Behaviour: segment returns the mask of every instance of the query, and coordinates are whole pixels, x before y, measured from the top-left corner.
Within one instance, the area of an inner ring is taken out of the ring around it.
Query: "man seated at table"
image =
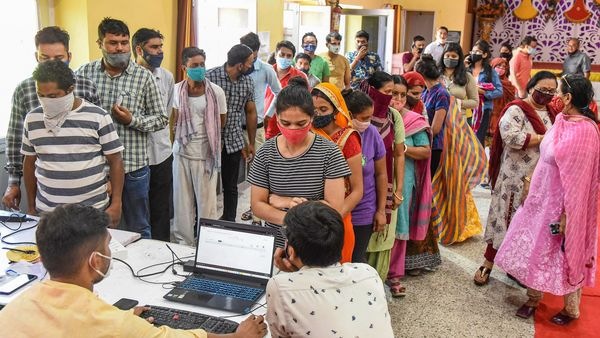
[[[53,211],[42,215],[36,231],[36,240],[44,267],[47,269],[50,279],[36,283],[0,311],[0,337],[208,337],[256,338],[265,336],[266,326],[262,316],[251,316],[240,324],[236,332],[228,335],[207,334],[204,330],[176,330],[165,326],[157,327],[139,316],[146,309],[142,307],[127,311],[120,310],[97,297],[93,292],[93,286],[104,279],[109,272],[112,260],[109,245],[111,236],[107,229],[109,219],[106,213],[89,206],[70,204],[58,207]]]
[[[267,321],[273,337],[297,337],[301,336],[326,337],[394,337],[382,282],[375,269],[366,264],[360,263],[351,263],[339,264],[344,232],[342,219],[338,212],[321,202],[305,202],[290,209],[284,219],[284,230],[287,237],[287,244],[284,250],[286,258],[278,258],[279,262],[278,267],[287,270],[299,270],[291,273],[281,273],[273,277],[267,284]]]

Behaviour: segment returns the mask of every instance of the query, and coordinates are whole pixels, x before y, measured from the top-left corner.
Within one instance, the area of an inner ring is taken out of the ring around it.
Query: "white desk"
[[[150,305],[161,306],[202,313],[214,316],[231,316],[236,314],[228,312],[168,301],[163,298],[170,286],[164,285],[147,283],[133,277],[128,267],[119,261],[113,260],[109,277],[95,285],[95,292],[106,302],[112,304],[122,298],[129,298],[139,301],[139,305]],[[135,272],[142,268],[157,263],[167,262],[169,263],[141,271],[145,274],[160,271],[172,262],[172,255],[165,242],[147,239],[143,239],[126,246],[127,258],[123,260],[130,264]],[[178,265],[174,268],[181,276],[173,275],[170,267],[165,273],[143,279],[154,282],[168,282],[181,281],[188,273],[183,271],[182,265]],[[196,250],[192,247],[171,243],[169,245],[177,255],[185,261],[192,258]],[[10,237],[8,240],[12,242],[28,241],[35,242],[35,228]],[[39,281],[35,281],[11,295],[5,296],[0,295],[0,304],[5,305],[29,287]],[[9,263],[6,257],[6,250],[0,250],[0,273],[4,271]],[[242,315],[228,318],[239,323],[249,315]],[[266,307],[260,307],[252,313],[259,315],[266,313]],[[13,232],[1,226],[0,232],[3,236]],[[266,302],[266,297],[263,296],[255,307]],[[35,221],[23,223],[23,227],[34,225]],[[19,224],[10,223],[11,229]],[[2,247],[11,247],[10,245],[2,244]],[[271,337],[268,333],[266,337]]]

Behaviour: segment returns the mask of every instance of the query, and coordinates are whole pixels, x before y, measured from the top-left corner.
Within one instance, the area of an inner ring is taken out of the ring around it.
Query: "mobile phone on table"
[[[12,276],[6,275],[0,276],[0,295],[9,295],[35,280],[38,277],[34,275],[23,274]]]
[[[137,302],[139,301],[126,298],[122,298],[112,305],[122,310],[128,310],[134,307],[139,303]]]

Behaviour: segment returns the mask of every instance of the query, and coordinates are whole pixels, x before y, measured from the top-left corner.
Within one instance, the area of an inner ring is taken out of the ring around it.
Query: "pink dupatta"
[[[425,239],[429,225],[430,215],[431,215],[432,191],[430,165],[431,158],[429,156],[427,159],[419,160],[414,160],[415,166],[415,179],[416,184],[415,188],[416,192],[415,200],[412,202],[416,209],[411,214],[409,230],[409,239],[421,241]],[[432,139],[431,129],[427,120],[422,114],[416,113],[412,111],[407,111],[402,117],[404,122],[406,138],[424,130],[428,135],[431,142]]]
[[[600,133],[595,123],[585,117],[583,121],[573,121],[574,117],[558,114],[554,125],[555,131],[555,158],[564,192],[564,211],[567,217],[565,233],[565,256],[567,269],[568,283],[574,286],[583,283],[587,286],[593,286],[595,278],[597,247],[598,205],[598,191],[600,187]]]

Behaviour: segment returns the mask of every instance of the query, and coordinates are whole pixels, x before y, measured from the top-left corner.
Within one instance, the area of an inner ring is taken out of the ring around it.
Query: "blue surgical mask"
[[[291,59],[280,57],[276,57],[276,61],[278,69],[288,69],[293,63],[293,59]]]
[[[317,45],[315,44],[305,44],[304,46],[303,44],[303,48],[306,52],[313,53],[314,53],[317,47]]]
[[[204,81],[206,72],[206,68],[205,67],[201,67],[191,68],[187,67],[186,72],[187,76],[192,80],[197,82],[201,82]]]
[[[164,55],[162,52],[158,54],[154,55],[148,53],[144,51],[144,55],[143,57],[150,67],[155,69],[156,68],[160,67],[161,64],[163,59]]]

